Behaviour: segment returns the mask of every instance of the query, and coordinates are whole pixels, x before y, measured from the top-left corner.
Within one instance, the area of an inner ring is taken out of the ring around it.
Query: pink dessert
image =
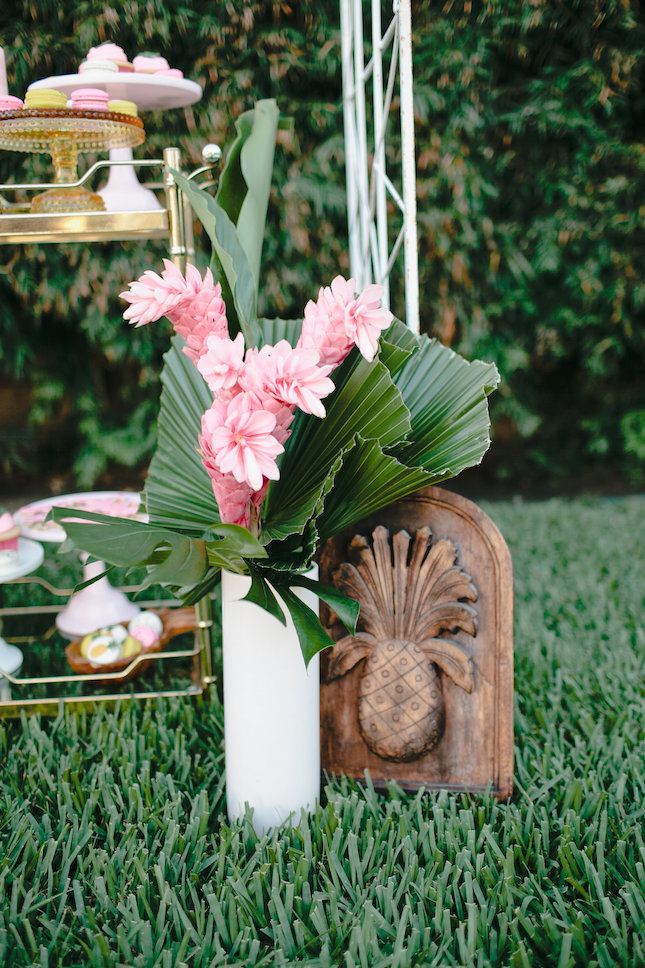
[[[19,98],[8,94],[0,96],[0,110],[15,110],[23,108],[23,101]]]
[[[119,71],[130,72],[133,70],[133,65],[129,63],[126,55],[122,48],[115,44],[107,42],[99,46],[90,48],[86,57],[85,63],[90,63],[93,61],[110,61],[116,64]]]
[[[169,68],[166,70],[156,71],[157,76],[162,76],[175,78],[180,79],[184,77],[183,71],[175,68]]]
[[[70,106],[72,110],[87,110],[108,111],[108,105],[109,95],[104,91],[99,89],[87,88],[81,88],[74,91],[71,96],[71,102]]]
[[[21,529],[15,522],[11,514],[7,510],[0,515],[0,572],[15,566],[18,560],[18,541]]]
[[[134,57],[132,64],[136,73],[145,73],[156,74],[160,72],[169,70],[169,65],[167,60],[163,57],[156,54],[145,52]]]

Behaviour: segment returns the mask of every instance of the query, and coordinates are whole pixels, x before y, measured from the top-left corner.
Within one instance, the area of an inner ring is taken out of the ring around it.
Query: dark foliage
[[[641,486],[645,441],[645,395],[642,388],[644,277],[642,210],[645,182],[640,134],[643,113],[644,17],[636,0],[442,2],[413,3],[422,315],[423,328],[467,354],[495,361],[505,382],[493,403],[495,440],[482,472],[489,477],[552,481],[581,470],[592,478],[610,472],[630,486]],[[281,131],[264,256],[262,308],[268,315],[296,316],[320,284],[347,270],[338,5],[335,1],[288,3],[156,0],[114,7],[87,1],[43,2],[0,10],[0,42],[6,49],[10,89],[20,95],[36,78],[73,71],[90,46],[111,39],[132,56],[141,50],[158,50],[204,88],[204,98],[191,108],[144,115],[147,137],[141,155],[156,158],[169,143],[181,147],[187,169],[199,165],[202,144],[231,142],[234,118],[260,97],[276,97],[283,115],[294,118],[293,131]],[[143,269],[159,267],[163,246],[122,245],[1,248],[0,434],[3,472],[14,481],[47,473],[47,484],[72,467],[76,485],[123,479],[146,464],[153,445],[161,354],[168,343],[165,323],[133,333],[122,321],[118,292]],[[2,180],[50,177],[48,157],[2,153]],[[393,286],[394,311],[402,312],[400,278]]]

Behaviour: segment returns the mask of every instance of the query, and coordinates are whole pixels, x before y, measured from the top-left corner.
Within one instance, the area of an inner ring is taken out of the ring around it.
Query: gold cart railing
[[[80,179],[65,186],[71,188],[85,185],[98,170],[116,165],[162,169],[162,182],[155,186],[164,193],[165,207],[150,211],[109,211],[38,213],[30,212],[28,203],[8,201],[6,195],[10,193],[49,190],[53,183],[0,184],[0,244],[88,242],[167,239],[169,258],[183,270],[186,262],[194,253],[191,212],[171,172],[182,170],[180,150],[174,147],[164,149],[162,159],[96,162]],[[206,597],[196,607],[196,616],[192,647],[166,650],[136,656],[126,668],[112,673],[98,671],[90,675],[21,676],[2,673],[12,691],[12,699],[0,701],[0,718],[19,715],[20,711],[55,713],[62,704],[81,706],[127,699],[149,699],[163,696],[196,695],[205,691],[214,681],[212,662],[212,600]],[[66,684],[91,683],[114,683],[113,690],[132,675],[142,662],[168,664],[190,659],[190,683],[185,688],[122,692],[106,691],[83,695],[57,695],[33,698],[18,695],[32,686],[50,686],[58,688]],[[65,606],[56,604],[0,608],[0,619],[21,616],[56,614]],[[219,147],[208,144],[203,153],[205,165],[189,174],[190,178],[214,172],[220,159]],[[11,584],[39,584],[56,597],[67,599],[74,590],[56,588],[38,575],[15,579]],[[141,607],[170,606],[169,601],[136,601]],[[7,635],[8,643],[23,644],[25,637]],[[121,588],[125,592],[140,591],[139,585]],[[53,625],[43,636],[51,636],[55,630]]]

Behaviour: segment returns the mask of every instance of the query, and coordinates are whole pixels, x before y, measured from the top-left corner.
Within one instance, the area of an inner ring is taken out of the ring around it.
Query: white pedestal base
[[[102,197],[107,211],[141,211],[158,210],[162,207],[154,193],[140,184],[134,167],[129,165],[117,165],[110,168],[107,184],[97,193]],[[110,161],[133,161],[132,148],[121,148],[110,150]]]
[[[68,638],[79,638],[104,626],[128,622],[140,612],[139,608],[128,599],[124,593],[110,585],[106,576],[71,596],[66,607],[56,618],[56,624],[60,632]],[[99,560],[84,565],[84,581],[105,571],[105,564]],[[84,562],[88,555],[83,555]]]

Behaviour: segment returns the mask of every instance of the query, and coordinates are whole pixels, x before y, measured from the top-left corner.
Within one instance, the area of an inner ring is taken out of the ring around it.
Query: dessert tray
[[[105,206],[100,196],[72,183],[77,181],[77,157],[79,152],[92,150],[101,151],[116,148],[130,148],[143,143],[145,139],[143,124],[138,117],[115,112],[65,109],[20,109],[0,112],[0,148],[28,152],[46,152],[52,156],[57,186],[33,199],[32,208],[33,212],[86,211],[104,210]]]
[[[40,500],[21,507],[14,517],[21,527],[23,536],[41,542],[54,542],[61,543],[66,537],[64,529],[54,521],[46,519],[52,507],[68,507],[72,509],[90,511],[118,517],[139,517],[143,520],[146,514],[140,510],[141,502],[139,493],[124,491],[98,491],[57,496]]]
[[[183,607],[181,608],[162,608],[154,610],[162,622],[163,627],[160,637],[149,646],[143,645],[136,655],[113,662],[99,665],[89,662],[80,652],[82,639],[75,640],[66,647],[65,652],[70,666],[74,672],[80,675],[104,676],[106,674],[113,674],[103,681],[117,680],[119,682],[126,682],[149,667],[154,660],[146,657],[159,652],[172,640],[183,633],[194,631],[199,626],[195,607]]]
[[[158,74],[139,74],[131,72],[117,74],[103,71],[93,71],[87,70],[79,74],[55,75],[30,83],[28,90],[43,88],[53,88],[69,95],[79,88],[91,87],[101,89],[108,93],[111,99],[133,101],[140,110],[160,110],[187,106],[200,100],[202,96],[202,87],[197,83],[185,78],[165,77]]]
[[[8,582],[24,576],[34,571],[42,564],[44,557],[44,551],[42,545],[37,542],[21,536],[18,540],[18,559],[15,565],[0,571],[0,583]]]

